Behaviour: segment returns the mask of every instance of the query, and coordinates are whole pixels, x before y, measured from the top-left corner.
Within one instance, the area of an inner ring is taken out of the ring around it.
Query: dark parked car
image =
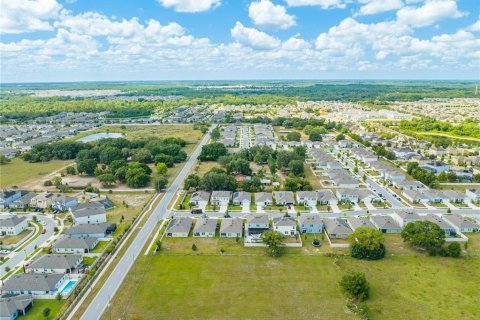
[[[202,214],[203,212],[203,210],[201,209],[192,209],[191,212],[193,214]]]

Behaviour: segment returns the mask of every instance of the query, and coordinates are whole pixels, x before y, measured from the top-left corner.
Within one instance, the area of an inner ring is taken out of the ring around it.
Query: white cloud
[[[399,9],[403,7],[403,3],[402,0],[359,0],[359,3],[363,4],[360,9],[357,15],[372,15],[393,10]]]
[[[322,8],[322,9],[341,8],[345,8],[348,1],[346,0],[286,0],[287,4],[291,7],[308,6],[318,6]]]
[[[397,20],[401,23],[407,24],[416,27],[422,27],[431,25],[438,21],[448,18],[458,18],[466,15],[458,10],[455,0],[427,0],[423,6],[419,7],[413,7],[409,6],[401,9],[397,12]]]
[[[234,39],[240,43],[254,48],[263,49],[271,49],[275,48],[279,46],[281,42],[280,40],[254,28],[247,28],[241,23],[237,21],[235,25],[231,30],[231,34]]]
[[[221,0],[157,0],[161,5],[167,8],[172,8],[178,12],[190,12],[188,13],[202,12],[218,6],[221,4]]]
[[[480,32],[480,19],[478,20],[467,28],[467,30],[474,32]]]
[[[255,24],[261,26],[276,29],[287,29],[295,25],[295,16],[287,14],[285,7],[279,5],[275,5],[269,0],[261,0],[256,2],[252,2],[249,7],[249,16]]]
[[[291,51],[305,50],[310,48],[310,44],[306,41],[304,39],[300,39],[295,37],[291,37],[286,41],[282,44],[282,49],[286,50]]]
[[[15,34],[39,31],[54,30],[48,20],[57,17],[62,7],[54,0],[1,0],[0,21],[0,33],[5,34]]]

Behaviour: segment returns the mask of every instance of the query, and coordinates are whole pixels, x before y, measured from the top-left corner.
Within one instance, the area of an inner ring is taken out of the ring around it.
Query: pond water
[[[89,135],[77,140],[78,141],[86,143],[96,141],[101,139],[110,138],[120,138],[124,135],[121,133],[107,133],[103,132],[105,133],[97,133]]]

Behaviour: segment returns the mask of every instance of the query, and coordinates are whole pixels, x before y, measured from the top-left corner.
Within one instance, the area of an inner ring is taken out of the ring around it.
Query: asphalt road
[[[160,219],[168,217],[170,213],[167,208],[169,204],[178,191],[200,153],[202,146],[209,142],[210,136],[210,131],[205,136],[196,149],[187,161],[182,170],[171,185],[166,191],[163,197],[135,238],[110,275],[102,287],[84,312],[81,318],[83,320],[90,320],[99,319],[108,306],[110,298],[114,296],[138,255],[140,254],[142,249],[146,244],[150,235],[151,235]]]
[[[3,277],[7,272],[4,270],[7,266],[11,269],[23,262],[25,258],[29,255],[34,251],[36,246],[39,247],[43,245],[48,239],[54,235],[54,228],[56,224],[54,220],[46,216],[37,215],[38,220],[39,222],[43,221],[47,224],[44,227],[46,231],[44,235],[43,233],[31,242],[23,249],[18,252],[12,252],[7,256],[4,257],[9,257],[9,260],[3,264],[0,268],[0,277]],[[33,218],[34,214],[21,214],[29,219]]]

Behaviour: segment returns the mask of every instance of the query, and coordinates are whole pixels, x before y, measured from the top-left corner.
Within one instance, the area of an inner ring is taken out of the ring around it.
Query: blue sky
[[[474,0],[173,0],[16,0],[1,2],[0,14],[1,52],[1,82],[127,80],[235,79],[480,79],[480,38],[479,2]]]

